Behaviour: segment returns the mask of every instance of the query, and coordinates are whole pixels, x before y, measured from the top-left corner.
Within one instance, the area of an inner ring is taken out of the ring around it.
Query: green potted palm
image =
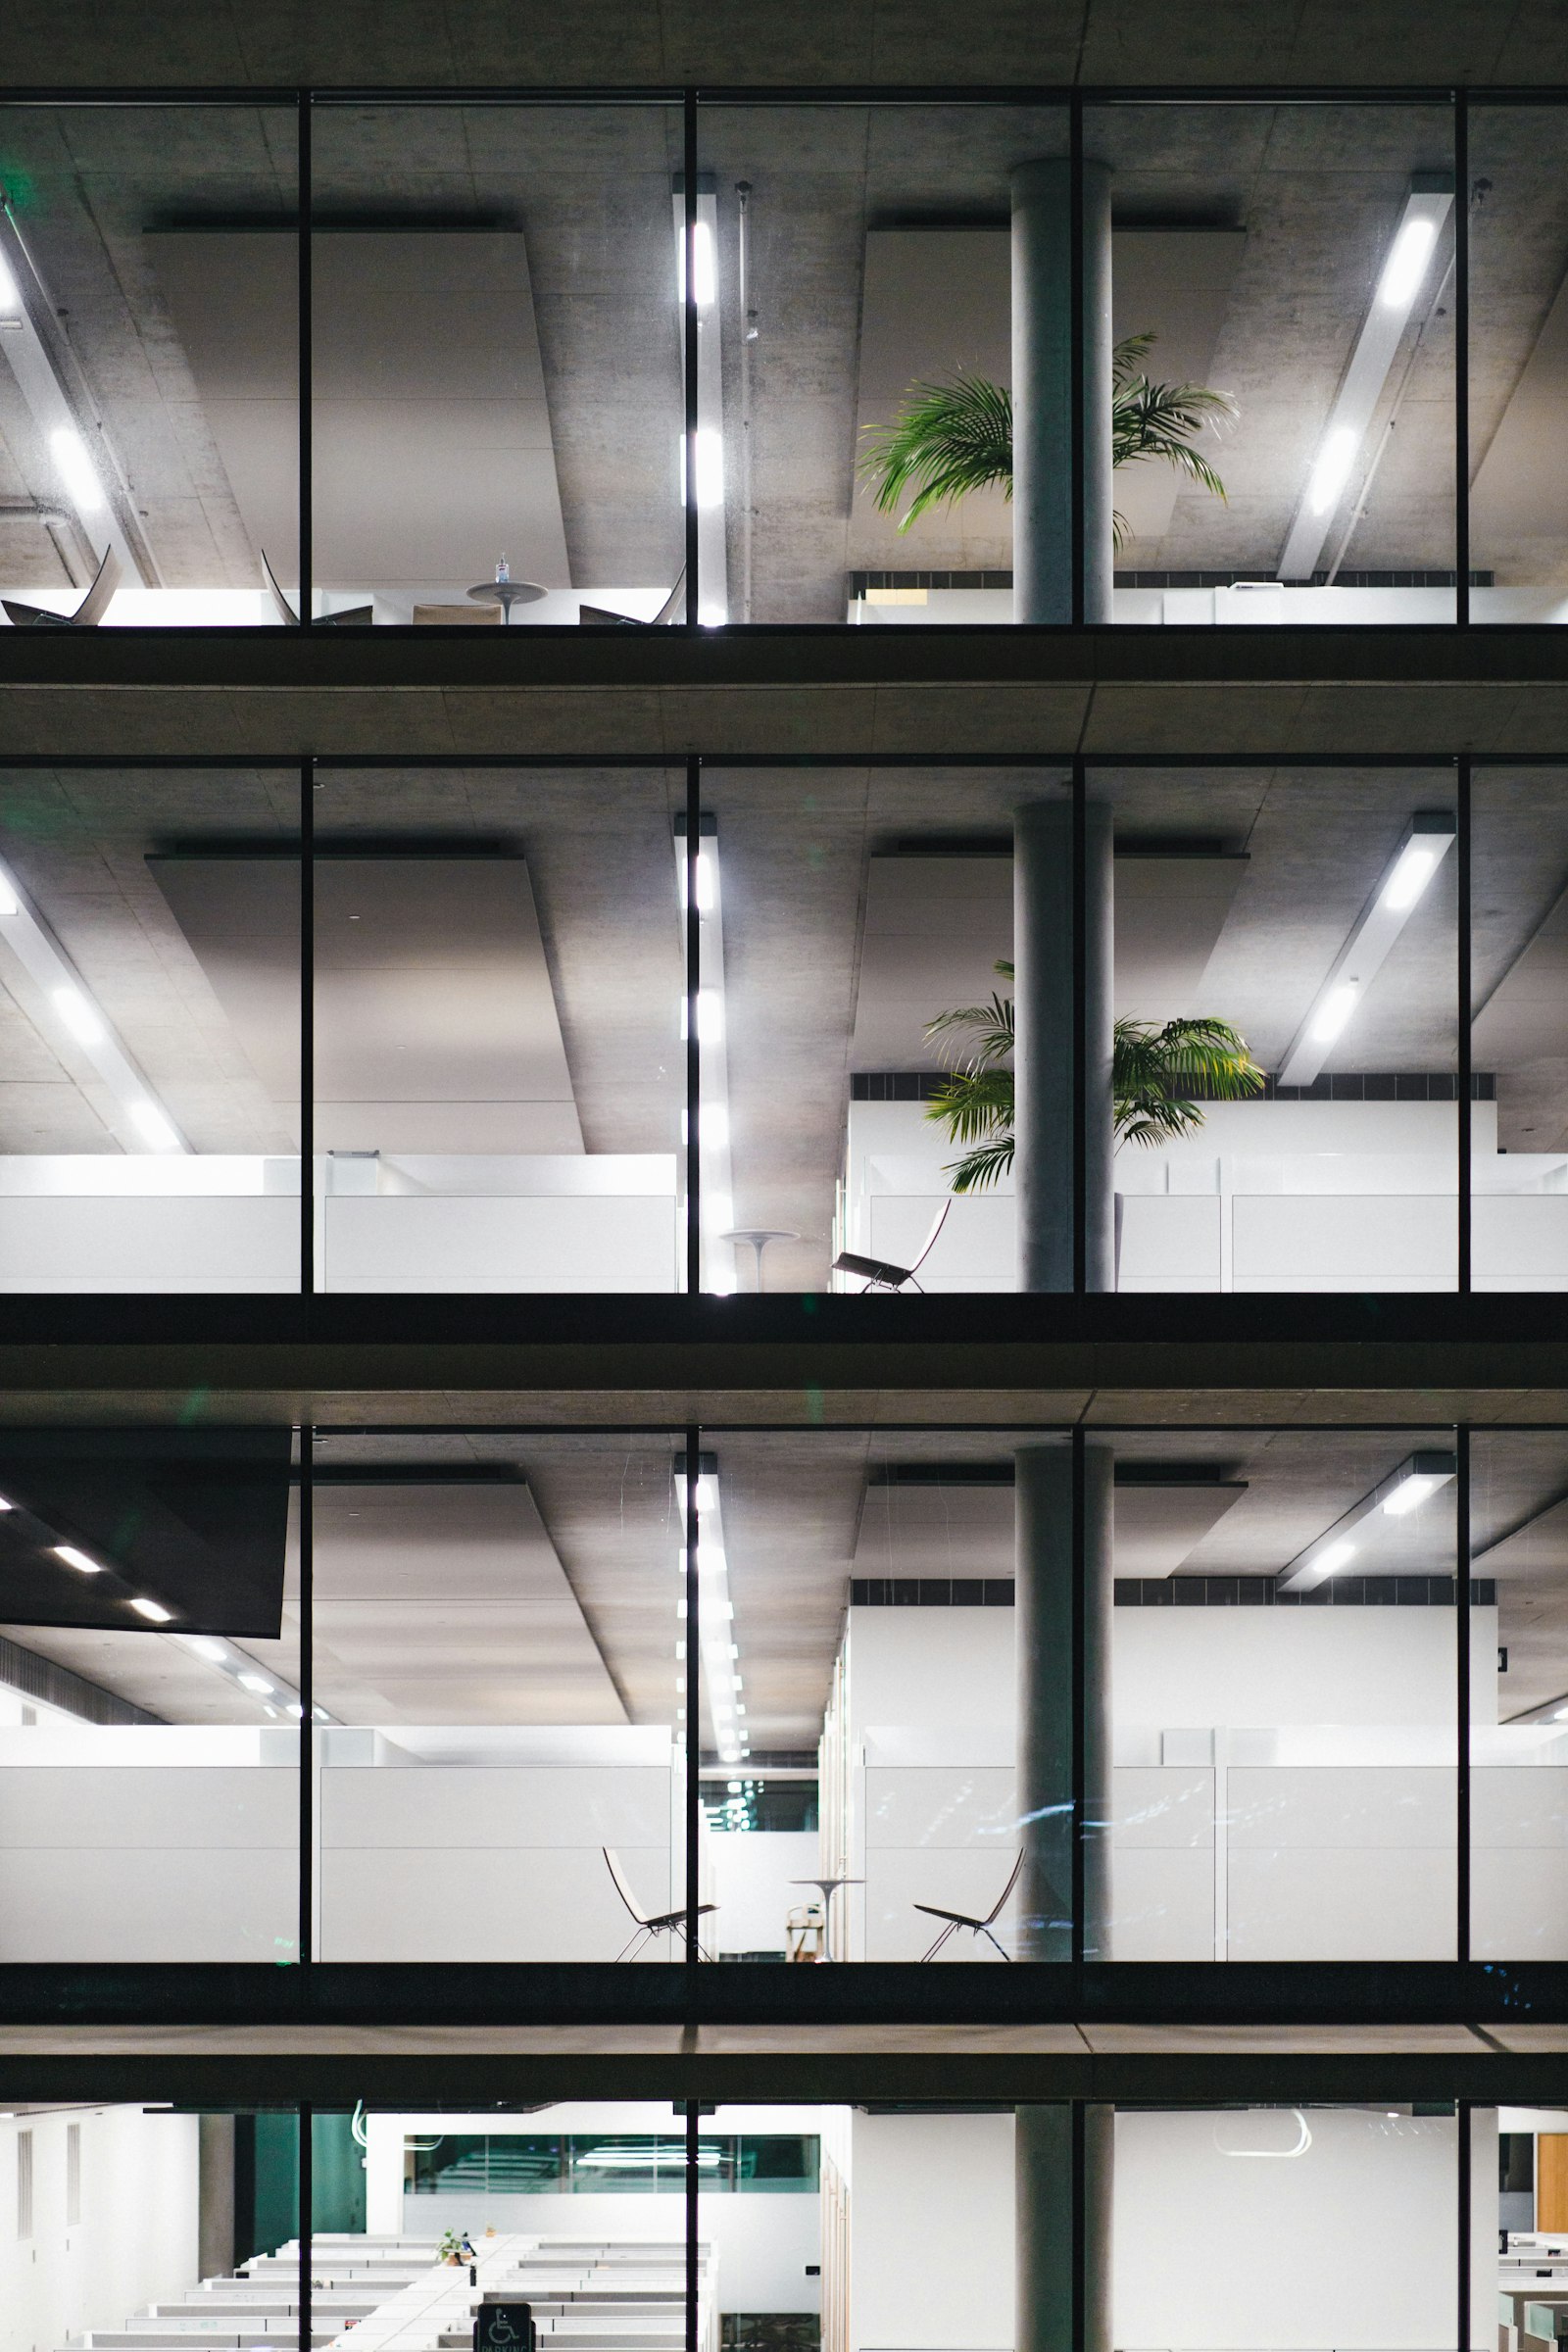
[[[947,378],[911,383],[892,423],[870,427],[859,467],[881,512],[892,514],[908,498],[897,527],[906,533],[922,514],[988,486],[1001,486],[1009,500],[1012,492],[1012,408],[1008,389],[961,368]],[[1192,443],[1206,423],[1238,415],[1230,396],[1204,386],[1151,380],[1144,366],[1157,338],[1152,332],[1127,336],[1115,346],[1112,362],[1112,466],[1158,461],[1172,466],[1194,483],[1224,502],[1227,492],[1214,466]],[[1124,517],[1113,514],[1113,543],[1118,550],[1127,536]]]
[[[1190,1136],[1202,1126],[1204,1113],[1188,1090],[1199,1089],[1210,1100],[1243,1100],[1261,1091],[1266,1075],[1251,1058],[1245,1040],[1231,1025],[1211,1017],[1187,1017],[1156,1024],[1118,1018],[1113,1027],[1111,1082],[1114,1141],[1152,1148]],[[987,1004],[946,1011],[927,1024],[925,1034],[932,1042],[964,1035],[971,1042],[968,1054],[927,1103],[925,1116],[946,1128],[949,1140],[967,1149],[948,1169],[955,1194],[983,1191],[1010,1169],[1014,1154],[1014,1075],[1008,1063],[1015,1042],[1013,1000],[995,992]],[[1011,961],[999,961],[994,969],[1006,980],[1015,976]]]

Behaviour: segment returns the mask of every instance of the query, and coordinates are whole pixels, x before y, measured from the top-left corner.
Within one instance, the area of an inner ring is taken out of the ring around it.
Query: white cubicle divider
[[[612,1961],[633,1931],[610,1879],[601,1848],[611,1846],[645,1910],[676,1904],[681,1759],[665,1730],[624,1727],[397,1727],[393,1732],[328,1727],[318,1735],[317,1872],[320,1957],[335,1960]],[[294,1958],[298,1911],[298,1732],[294,1727],[38,1725],[0,1731],[0,1961],[287,1961]]]
[[[1452,1102],[1261,1102],[1205,1105],[1203,1127],[1191,1141],[1160,1152],[1123,1146],[1115,1159],[1117,1289],[1128,1292],[1348,1292],[1451,1290],[1457,1279],[1456,1122]],[[856,1102],[852,1106],[838,1247],[908,1265],[947,1197],[953,1152],[936,1138],[919,1102]],[[1568,1289],[1568,1156],[1497,1152],[1495,1102],[1473,1105],[1473,1283],[1480,1290]],[[918,1278],[926,1290],[988,1292],[1014,1288],[1016,1201],[1010,1179],[987,1193],[953,1198],[946,1224]]]
[[[316,1288],[351,1292],[668,1292],[678,1287],[679,1222],[674,1154],[407,1155],[353,1153],[318,1158],[316,1210]],[[109,1153],[0,1156],[0,1293],[291,1293],[300,1283],[300,1162],[279,1154]]]
[[[320,1957],[340,1961],[612,1961],[635,1931],[609,1876],[602,1848],[612,1849],[642,1909],[664,1911],[682,1899],[675,1881],[680,1785],[677,1752],[665,1729],[612,1727],[398,1727],[388,1734],[328,1735],[326,1766],[320,1777]],[[672,1947],[664,1938],[647,1956],[667,1959]]]
[[[1110,1958],[1130,1961],[1446,1959],[1454,1949],[1456,1782],[1452,1733],[1437,1726],[1320,1726],[1165,1732],[1158,1763],[1114,1764]],[[858,1867],[864,1878],[854,1957],[916,1960],[939,1926],[913,1909],[923,1902],[982,1915],[997,1898],[1018,1848],[1013,1765],[1005,1740],[984,1727],[930,1733],[897,1726],[866,1731],[858,1778]],[[1568,1735],[1552,1726],[1478,1730],[1472,1785],[1472,1949],[1478,1958],[1560,1957],[1568,1945]],[[996,1957],[961,1935],[946,1957]],[[1015,1899],[996,1929],[1008,1949]]]

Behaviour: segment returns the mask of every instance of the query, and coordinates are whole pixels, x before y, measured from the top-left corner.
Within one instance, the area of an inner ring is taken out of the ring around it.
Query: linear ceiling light
[[[1323,982],[1277,1071],[1279,1083],[1290,1086],[1309,1086],[1318,1075],[1334,1044],[1348,1026],[1456,835],[1451,813],[1428,810],[1416,812]]]
[[[699,1621],[695,1642],[688,1623],[684,1644],[677,1646],[677,1658],[684,1649],[688,1704],[695,1704],[698,1694],[693,1666],[700,1657],[702,1690],[706,1691],[715,1747],[722,1763],[738,1763],[750,1752],[738,1650],[734,1638],[734,1610],[729,1592],[716,1456],[705,1452],[698,1457],[697,1504],[698,1522],[697,1569]],[[683,1521],[686,1507],[686,1455],[675,1457],[674,1485]],[[677,1565],[684,1580],[685,1556],[683,1547]],[[686,1604],[678,1603],[678,1618]]]
[[[108,542],[119,554],[127,581],[161,586],[159,571],[135,516],[134,502],[120,469],[84,375],[61,324],[62,314],[40,272],[9,202],[0,202],[0,344],[68,500],[96,557]]]
[[[703,625],[722,626],[727,618],[727,556],[724,500],[725,480],[716,189],[712,173],[698,173],[693,284],[698,318],[697,391],[697,429],[693,471],[698,521],[698,574],[701,596],[698,619]],[[686,295],[686,223],[683,174],[672,181],[672,202],[677,263],[675,291],[683,313]],[[682,430],[678,476],[683,507],[687,496],[687,444]]]
[[[735,1288],[735,1247],[723,1237],[735,1227],[727,1056],[722,895],[716,818],[704,814],[696,858],[696,897],[699,919],[699,988],[696,1001],[696,1025],[699,1053],[698,1168],[701,1205],[701,1281],[703,1290],[728,1296]],[[687,893],[687,850],[684,812],[673,821],[678,904],[684,918]],[[681,999],[681,1035],[684,1040],[690,1013],[688,998]],[[689,1159],[691,1141],[682,1129]]]
[[[1456,1460],[1451,1452],[1422,1451],[1413,1453],[1285,1566],[1276,1582],[1280,1592],[1309,1591],[1343,1571],[1374,1544],[1378,1530],[1365,1524],[1378,1516],[1399,1519],[1415,1511],[1456,1475]]]
[[[1416,174],[1410,182],[1401,216],[1324,431],[1316,447],[1309,474],[1278,565],[1277,577],[1283,581],[1309,581],[1314,574],[1329,529],[1375,414],[1454,198],[1451,174]]]
[[[0,938],[41,992],[55,1018],[86,1056],[112,1096],[120,1120],[120,1140],[127,1151],[189,1154],[192,1149],[122,1044],[50,928],[7,869],[0,864]]]

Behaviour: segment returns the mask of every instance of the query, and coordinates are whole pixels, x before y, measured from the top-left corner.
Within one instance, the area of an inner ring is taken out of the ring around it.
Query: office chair
[[[932,1961],[947,1940],[960,1928],[970,1930],[978,1938],[984,1936],[1006,1961],[1010,1959],[991,1931],[995,1922],[1007,1902],[1022,1869],[1023,1855],[1020,1851],[1000,1896],[988,1914],[981,1918],[923,1904],[912,1906],[918,1911],[947,1923],[927,1950],[921,1955],[922,1961]]]
[[[928,1256],[944,1226],[951,1209],[953,1197],[949,1196],[944,1201],[920,1249],[909,1267],[904,1267],[851,1250],[842,1252],[834,1259],[833,1271],[864,1276],[864,1291],[880,1287],[893,1293],[911,1283],[917,1292],[922,1288],[915,1279],[916,1272]]]
[[[265,551],[260,550],[261,561],[267,586],[283,626],[301,627],[300,618],[277,580]],[[373,615],[373,605],[368,605],[317,617],[315,625],[370,625]]]
[[[70,627],[92,627],[99,624],[122,576],[122,566],[117,551],[112,546],[106,550],[98,570],[75,611],[70,614],[62,614],[9,600],[3,600],[4,610],[14,626]]]
[[[636,1923],[636,1931],[616,1956],[617,1961],[633,1958],[647,1942],[662,1935],[686,1936],[686,1916],[684,1907],[662,1914],[644,1914],[628,1886],[615,1854],[607,1846],[602,1851],[614,1886],[627,1912]],[[713,1912],[718,1907],[711,1903],[698,1905],[699,1917]],[[704,1960],[712,1957],[696,1938],[698,1956]]]
[[[684,564],[664,604],[650,621],[645,621],[599,607],[583,604],[579,608],[579,625],[614,626],[628,628],[643,628],[671,624],[683,612],[685,587],[685,569]]]

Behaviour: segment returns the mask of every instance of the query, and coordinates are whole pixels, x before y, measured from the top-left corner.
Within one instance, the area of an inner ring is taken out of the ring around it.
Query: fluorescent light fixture
[[[1419,174],[1412,177],[1377,284],[1313,457],[1306,481],[1277,569],[1280,581],[1310,581],[1318,565],[1327,534],[1380,405],[1418,295],[1427,280],[1440,234],[1453,205],[1452,175]]]
[[[1407,216],[1396,237],[1379,284],[1378,299],[1382,305],[1408,313],[1422,282],[1436,242],[1438,222],[1429,215]]]
[[[1308,1086],[1319,1074],[1331,1047],[1347,1028],[1455,838],[1455,819],[1449,811],[1420,810],[1413,815],[1319,988],[1278,1069],[1281,1085]]]
[[[716,183],[712,173],[700,172],[697,179],[692,259],[692,291],[697,317],[696,363],[696,447],[692,466],[697,516],[697,579],[700,586],[699,626],[722,626],[726,620],[728,600],[723,428],[724,413],[720,310],[722,293]],[[684,178],[677,172],[671,180],[671,219],[675,246],[677,301],[685,313],[687,223]],[[687,462],[683,437],[679,477],[684,500]],[[679,319],[683,374],[686,355],[684,315]]]
[[[21,314],[22,306],[20,291],[11,270],[4,260],[0,258],[0,316],[13,317]]]
[[[71,426],[59,426],[49,434],[50,453],[65,489],[79,513],[89,514],[101,513],[106,503],[101,482],[78,433]]]
[[[699,1056],[698,1174],[701,1198],[701,1287],[716,1295],[728,1295],[735,1287],[734,1244],[725,1238],[735,1227],[731,1159],[723,921],[722,871],[715,817],[703,815],[694,864],[698,915],[696,1023]],[[673,843],[683,933],[689,878],[684,815],[674,821]],[[683,1123],[687,1170],[681,1191],[689,1191],[692,1159],[689,1135]],[[681,996],[681,1035],[685,1037],[691,1000]]]
[[[185,1636],[182,1644],[193,1653],[211,1664],[222,1665],[229,1662],[230,1654],[225,1644],[213,1637],[203,1636]]]
[[[155,1599],[145,1596],[133,1596],[129,1604],[132,1610],[149,1622],[157,1624],[172,1623],[173,1613]]]
[[[1434,1494],[1451,1482],[1456,1473],[1456,1457],[1450,1452],[1423,1450],[1410,1455],[1294,1558],[1278,1576],[1278,1589],[1283,1592],[1313,1590],[1363,1551],[1376,1531],[1373,1523],[1378,1516],[1405,1517],[1417,1509]],[[1358,1542],[1348,1541],[1359,1530]]]
[[[1309,510],[1314,517],[1328,515],[1337,503],[1350,472],[1358,443],[1358,435],[1348,427],[1341,426],[1331,431],[1325,439],[1314,466],[1307,493]]]
[[[1358,981],[1352,980],[1336,984],[1313,1015],[1309,1034],[1312,1042],[1327,1045],[1336,1040],[1347,1024],[1356,1004],[1358,994]]]
[[[14,917],[21,911],[20,902],[12,883],[0,868],[0,917]]]
[[[1551,1720],[1561,1722],[1568,1722],[1568,1706],[1562,1706],[1555,1709],[1552,1714]]]
[[[82,1575],[95,1576],[103,1572],[101,1564],[74,1545],[68,1544],[60,1544],[52,1547],[56,1556]]]
[[[16,1507],[11,1500],[0,1494],[0,1513],[6,1513],[11,1511]]]
[[[241,1670],[236,1678],[242,1688],[258,1695],[267,1696],[273,1694],[275,1687],[271,1681],[258,1672],[250,1670]]]
[[[151,1102],[142,1102],[130,1105],[130,1116],[138,1131],[153,1149],[166,1152],[179,1150],[179,1139],[171,1121],[163,1110]]]
[[[77,988],[68,985],[51,991],[51,1001],[62,1023],[76,1041],[85,1047],[99,1044],[105,1035],[103,1023],[95,1008]]]

